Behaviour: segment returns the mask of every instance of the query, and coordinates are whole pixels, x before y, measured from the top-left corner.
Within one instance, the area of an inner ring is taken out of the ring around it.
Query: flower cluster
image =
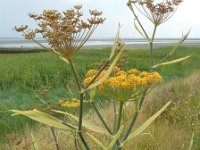
[[[41,34],[51,47],[52,51],[61,56],[65,58],[70,59],[73,55],[75,53],[82,47],[92,34],[94,32],[98,25],[103,23],[105,19],[99,16],[103,13],[96,10],[90,10],[91,18],[87,19],[87,21],[83,21],[81,18],[83,15],[81,11],[82,5],[75,5],[74,8],[61,13],[56,10],[47,10],[43,11],[43,13],[39,15],[32,13],[29,14],[29,17],[33,18],[38,24],[38,28],[34,30],[29,30],[27,25],[23,25],[15,28],[16,32],[23,32],[23,37],[24,35],[25,39],[32,40],[41,46],[42,44],[38,43],[35,39],[36,34]]]
[[[138,70],[134,68],[130,70],[126,71],[123,70],[117,67],[115,67],[113,72],[101,85],[100,83],[99,89],[100,93],[108,95],[113,98],[113,97],[117,100],[127,99],[132,95],[134,91],[137,91],[143,89],[144,87],[152,85],[162,80],[162,78],[158,72],[153,72],[149,73],[145,71],[141,72]],[[93,78],[97,72],[96,70],[89,70],[86,75],[86,77],[83,83],[85,85],[87,85]],[[103,70],[97,78],[96,81],[97,81],[105,75],[106,71],[107,70]]]
[[[184,0],[164,0],[161,2],[155,3],[154,0],[130,0],[130,3],[128,4],[133,4],[138,8],[136,4],[137,4],[141,7],[143,11],[140,10],[145,16],[155,24],[158,25],[164,22],[169,18],[170,18],[173,13],[177,9],[178,5]]]
[[[71,108],[75,108],[80,106],[79,100],[76,98],[72,98],[71,100],[63,99],[59,100],[59,105],[63,107]],[[89,102],[85,100],[82,102],[87,103]]]

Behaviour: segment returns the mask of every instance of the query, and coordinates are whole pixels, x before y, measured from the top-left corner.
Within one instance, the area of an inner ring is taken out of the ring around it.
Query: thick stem
[[[114,100],[113,104],[114,118],[114,129],[113,133],[116,133],[117,119],[117,115],[116,106],[116,102]]]
[[[132,129],[137,119],[139,112],[139,111],[141,108],[145,98],[146,94],[148,90],[148,87],[146,88],[145,89],[139,102],[139,110],[135,110],[137,111],[135,112],[130,124],[123,139],[124,142],[128,137],[131,132]]]
[[[50,127],[50,129],[52,133],[55,143],[56,147],[56,150],[60,150],[59,146],[55,132],[53,127]]]
[[[154,61],[154,46],[153,48],[154,44],[154,40],[156,32],[157,26],[156,24],[154,27],[154,28],[151,40],[149,43],[150,44],[150,48],[151,60],[151,71],[153,71]]]
[[[94,102],[92,104],[93,108],[95,111],[97,115],[106,129],[109,133],[109,134],[113,135],[113,133],[102,116],[96,106]],[[82,87],[81,83],[82,83],[79,75],[77,71],[76,70],[75,66],[73,65],[72,60],[69,60],[70,65],[72,69],[74,75],[78,86],[81,92]],[[104,64],[100,70],[100,72],[107,66],[110,61],[114,58],[117,53],[115,53],[115,55],[109,60]],[[83,143],[84,139],[81,133],[79,135]],[[118,139],[116,142],[118,146],[120,145],[120,141]],[[89,95],[88,91],[85,91],[88,97],[89,97]],[[93,83],[91,82],[89,82],[91,83],[86,86],[87,87],[91,84]],[[98,76],[97,74],[94,78],[95,80],[95,77],[99,77]],[[87,145],[85,145],[85,146],[87,150]],[[80,105],[81,107],[81,104]],[[80,112],[79,113],[80,115]]]
[[[93,101],[92,106],[96,113],[99,118],[103,124],[104,126],[110,134],[113,134],[111,130],[106,123],[104,119],[98,110],[94,102]],[[79,88],[82,89],[80,76],[79,75],[75,68],[75,67],[72,62],[73,61],[69,60],[70,64],[70,65],[75,76],[75,78]],[[101,71],[108,65],[109,61],[108,62],[107,61],[101,69],[100,68]],[[86,91],[87,96],[89,97],[88,91]],[[92,82],[86,86],[87,88]]]
[[[78,129],[78,134],[82,142],[87,150],[88,150],[90,149],[82,134],[82,127],[83,111],[83,93],[80,93],[80,99],[79,103],[80,105],[79,110],[79,114]],[[73,64],[72,60],[69,59],[69,62],[73,73],[78,87],[80,92],[82,90],[81,88],[81,84],[79,80],[79,77],[74,65]]]
[[[68,59],[70,66],[76,81],[79,91],[81,91],[81,84],[79,80],[78,74],[74,65],[71,59]]]
[[[153,68],[154,64],[154,55],[153,44],[151,40],[150,43],[150,52],[151,66],[151,70]]]
[[[123,101],[121,102],[120,103],[118,115],[118,120],[116,130],[117,133],[120,127],[122,118],[123,110]]]
[[[89,150],[90,149],[82,134],[82,126],[83,112],[83,93],[80,93],[80,101],[79,116],[78,129],[78,133],[81,140],[87,150]]]
[[[158,25],[154,25],[154,28],[152,36],[151,41],[154,42],[156,32],[157,26]]]
[[[128,128],[124,137],[123,141],[125,141],[128,137],[134,125],[139,113],[137,112],[139,111],[135,112],[135,113]]]
[[[97,115],[106,129],[109,133],[109,134],[113,135],[113,133],[109,127],[108,126],[104,119],[98,110],[95,104],[94,103],[93,101],[92,105]]]

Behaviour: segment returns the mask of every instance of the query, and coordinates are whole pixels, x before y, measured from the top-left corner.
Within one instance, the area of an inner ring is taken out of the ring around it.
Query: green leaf
[[[165,57],[159,62],[162,62],[171,56],[177,49],[187,38],[191,30],[191,28],[179,41],[173,49],[168,53],[166,57]]]
[[[120,29],[120,25],[119,23],[117,33],[115,38],[113,46],[111,52],[109,59],[111,59],[114,55],[117,45],[118,40],[119,40]]]
[[[194,140],[193,142],[194,138],[194,132],[193,132],[190,143],[189,148],[189,150],[192,150],[193,144]]]
[[[155,68],[156,68],[160,66],[168,65],[178,63],[183,61],[191,57],[191,55],[188,55],[188,56],[181,58],[171,61],[161,63],[154,66],[152,67]]]
[[[71,128],[68,128],[65,124],[64,126],[63,121],[56,118],[46,113],[39,111],[35,109],[27,111],[11,110],[11,111],[15,113],[11,116],[18,115],[23,115],[28,117],[38,122],[51,126],[56,128],[65,130],[69,130]]]
[[[136,19],[134,19],[134,26],[137,31],[142,37],[146,38],[146,37],[137,25],[136,23]]]
[[[39,146],[34,137],[32,133],[31,134],[32,142],[35,150],[39,150]]]
[[[82,126],[92,131],[99,133],[108,134],[107,130],[106,130],[95,125],[93,124],[95,123],[91,123],[85,120],[82,121]],[[76,121],[78,121],[80,119],[72,114],[66,112],[55,110],[51,110],[54,112],[61,114],[66,115],[75,120]]]
[[[106,148],[100,141],[90,134],[88,133],[86,133],[95,143],[99,145],[102,150],[106,150]]]
[[[116,142],[119,138],[121,134],[123,131],[123,126],[121,126],[117,133],[114,135],[112,140],[108,147],[108,150],[112,150],[112,148]]]
[[[127,141],[131,140],[142,133],[159,115],[160,117],[160,115],[171,103],[171,101],[169,102],[164,106],[157,112],[144,123],[132,133],[130,134],[128,138],[124,141],[123,141],[122,145],[126,143]]]
[[[116,65],[118,61],[119,60],[122,53],[124,49],[125,45],[123,45],[120,49],[112,63],[106,73],[101,79],[96,82],[92,84],[86,89],[83,91],[81,92],[84,92],[86,90],[92,89],[96,87],[101,84],[101,83],[107,79],[113,70],[113,69]]]
[[[173,51],[169,51],[171,52],[167,55],[171,56],[176,50],[187,38],[191,30],[191,28],[179,41],[176,46],[171,50]]]

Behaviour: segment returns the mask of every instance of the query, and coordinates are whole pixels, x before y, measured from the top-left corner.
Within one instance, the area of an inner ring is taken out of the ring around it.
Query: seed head
[[[89,11],[91,15],[96,16],[98,16],[102,15],[102,11],[98,11],[95,9],[96,10],[91,10]]]
[[[22,32],[28,28],[28,26],[26,25],[22,25],[18,27],[14,26],[16,27],[14,29],[18,32]]]
[[[178,6],[184,0],[163,0],[163,2],[155,3],[155,1],[153,0],[132,0],[127,4],[131,5],[131,4],[137,7],[136,8],[140,10],[142,13],[144,15],[152,22],[156,25],[158,25],[164,22],[170,18],[176,10]],[[139,5],[140,7],[140,8],[138,7]]]
[[[38,23],[38,27],[34,30],[28,30],[28,26],[27,25],[18,27],[15,27],[15,30],[19,32],[23,32],[23,34],[26,39],[35,41],[35,39],[34,39],[37,34],[41,34],[43,38],[45,38],[50,46],[51,46],[51,50],[60,56],[69,59],[82,47],[92,34],[97,27],[98,25],[103,23],[105,19],[99,16],[103,13],[96,10],[90,10],[91,17],[89,18],[85,21],[80,18],[83,14],[81,11],[82,5],[75,5],[74,8],[65,11],[61,13],[56,10],[44,10],[42,14],[28,13],[29,17],[34,19]]]
[[[82,7],[82,5],[75,5],[74,7],[75,9],[80,10]]]

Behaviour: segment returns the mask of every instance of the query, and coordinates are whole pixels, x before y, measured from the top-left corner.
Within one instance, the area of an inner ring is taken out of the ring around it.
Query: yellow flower
[[[115,66],[113,69],[113,72],[116,73],[120,71],[121,69],[119,67]]]
[[[98,70],[92,69],[88,71],[86,75],[86,77],[90,77],[95,75],[97,72],[97,71]]]
[[[65,102],[65,103],[60,106],[71,108],[74,108],[79,107],[79,102]]]
[[[120,71],[115,74],[118,76],[124,75],[128,74],[124,71]]]
[[[83,82],[84,87],[85,86],[94,78],[92,77],[87,77],[87,79],[86,77],[84,81]]]
[[[129,82],[122,82],[121,84],[121,88],[126,89],[131,89],[133,86],[134,85]]]
[[[130,98],[134,91],[142,90],[145,87],[143,86],[148,86],[152,84],[154,84],[162,80],[162,78],[158,72],[155,72],[149,73],[145,71],[144,71],[140,73],[140,71],[134,68],[129,70],[127,72],[116,67],[115,70],[117,72],[115,72],[108,77],[104,82],[100,84],[98,89],[100,93],[108,96],[112,98],[112,99],[121,100],[126,100]],[[94,76],[93,71],[87,71],[90,72],[89,77],[86,74],[86,77],[83,83],[84,85],[90,82]],[[97,81],[99,80],[105,75],[106,71],[107,70],[103,70],[100,74],[95,81]]]
[[[144,71],[140,73],[141,78],[142,77],[146,77],[148,74],[148,72]]]
[[[70,100],[65,99],[67,100],[63,99],[62,98],[59,102],[60,106],[68,108],[75,108],[80,106],[79,99],[75,98],[73,98]],[[83,103],[87,103],[90,101],[84,100],[83,99]]]
[[[132,69],[127,72],[130,74],[138,74],[140,72],[136,69]]]

